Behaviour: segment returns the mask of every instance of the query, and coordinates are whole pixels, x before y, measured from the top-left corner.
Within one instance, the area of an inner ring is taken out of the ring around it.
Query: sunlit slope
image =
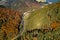
[[[24,22],[25,25],[24,26],[26,30],[41,29],[49,28],[56,29],[57,26],[60,26],[60,3],[54,3],[56,4],[52,4],[42,7],[44,8],[40,8],[36,10],[31,12],[29,16],[25,19],[25,24]]]

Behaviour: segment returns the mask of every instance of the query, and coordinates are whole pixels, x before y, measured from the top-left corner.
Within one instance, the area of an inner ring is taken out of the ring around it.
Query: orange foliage
[[[52,23],[51,24],[51,28],[56,30],[56,28],[59,24],[60,26],[60,23],[54,22]]]
[[[37,40],[37,38],[35,37],[33,37],[33,40]]]
[[[12,10],[10,9],[4,8],[0,8],[0,21],[3,20],[3,23],[1,27],[1,30],[6,33],[9,38],[9,35],[12,37],[16,36],[18,33],[18,26],[20,21],[21,23],[21,19],[20,16],[21,18],[21,13],[20,13],[17,11]],[[12,34],[12,35],[11,36],[11,34]]]

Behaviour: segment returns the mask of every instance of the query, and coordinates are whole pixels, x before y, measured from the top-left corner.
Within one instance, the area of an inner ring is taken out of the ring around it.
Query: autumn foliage
[[[0,8],[0,28],[4,34],[7,34],[5,35],[9,38],[12,38],[18,34],[19,32],[18,28],[21,22],[21,13],[20,13],[17,11],[12,10],[7,8]]]

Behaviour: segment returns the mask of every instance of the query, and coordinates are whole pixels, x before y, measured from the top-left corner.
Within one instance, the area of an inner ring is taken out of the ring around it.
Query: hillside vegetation
[[[18,34],[20,30],[19,31],[19,27],[21,22],[21,13],[20,13],[17,11],[12,10],[7,8],[0,8],[0,40],[10,40]]]
[[[30,12],[29,16],[27,17],[28,18],[24,17],[25,19],[24,23],[25,31],[23,37],[20,39],[23,40],[24,39],[25,40],[60,40],[60,3],[53,3],[55,4],[50,4],[46,6],[45,6],[42,8],[40,8],[34,11]],[[23,39],[22,39],[22,38],[23,38]]]

